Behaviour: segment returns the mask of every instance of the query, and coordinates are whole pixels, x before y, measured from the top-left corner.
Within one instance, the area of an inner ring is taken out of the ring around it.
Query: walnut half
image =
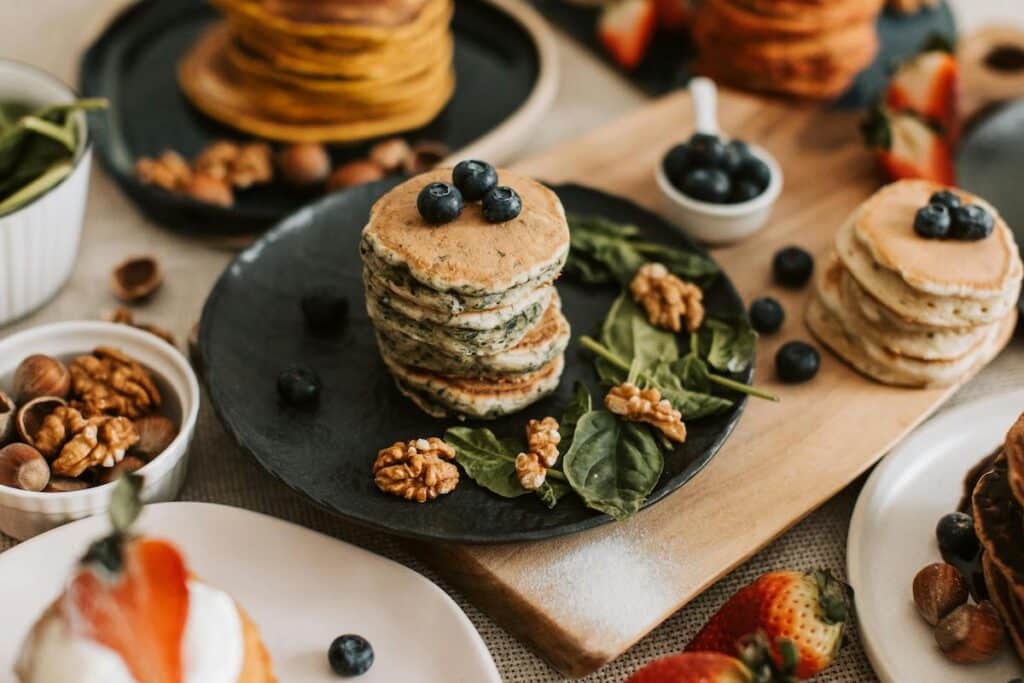
[[[123,417],[104,417],[89,418],[84,424],[62,448],[60,454],[52,464],[53,473],[60,476],[77,477],[91,467],[112,468],[123,459],[127,450],[139,441],[139,436],[130,420]]]
[[[669,439],[681,443],[686,440],[686,429],[679,411],[674,409],[672,405],[667,399],[663,399],[659,391],[652,388],[642,390],[630,383],[625,383],[611,389],[606,396],[604,402],[609,411],[631,421],[645,422],[656,427]]]
[[[406,443],[398,442],[380,451],[373,465],[375,483],[381,491],[421,503],[429,501],[454,490],[459,480],[458,468],[450,462],[455,456],[454,448],[438,438],[432,437],[428,439],[417,439]]]
[[[693,332],[699,328],[704,319],[703,295],[702,290],[694,284],[685,282],[668,270],[662,263],[646,263],[638,269],[630,285],[630,291],[634,299],[643,306],[649,320],[653,325],[667,329],[677,333],[682,331],[682,321],[685,317],[687,330]]]
[[[553,417],[546,417],[542,420],[532,419],[528,422],[526,430],[527,434],[528,452],[519,454],[515,461],[515,466],[517,477],[523,488],[531,491],[539,489],[546,481],[547,470],[556,464],[558,457],[558,445],[561,440],[559,429],[559,423]]]
[[[69,366],[72,387],[73,405],[87,417],[103,415],[121,416],[134,419],[145,415],[161,405],[162,398],[149,372],[139,363],[119,350],[109,347],[97,347],[92,354],[77,357]]]

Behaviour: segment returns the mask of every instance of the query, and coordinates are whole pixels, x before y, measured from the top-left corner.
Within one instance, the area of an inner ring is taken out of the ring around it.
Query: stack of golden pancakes
[[[454,45],[450,27],[454,0],[211,0],[227,18],[204,33],[179,64],[179,82],[188,99],[204,113],[229,126],[260,137],[291,142],[351,142],[422,127],[435,118],[449,100],[454,90],[453,53]]]
[[[976,241],[924,239],[913,230],[916,212],[928,203],[932,194],[945,188],[929,181],[911,180],[889,184],[860,206],[838,231],[834,252],[816,277],[815,294],[807,310],[807,323],[814,334],[828,347],[861,372],[883,383],[914,387],[954,385],[988,362],[1006,343],[1014,327],[1023,271],[1017,246],[1009,228],[990,205],[962,190],[953,190],[963,202],[981,205],[993,215],[996,227],[989,237]]]
[[[814,99],[831,99],[845,91],[858,73],[871,63],[878,49],[876,20],[884,0],[704,0],[697,12],[693,32],[699,55],[697,66],[699,72],[716,80],[741,88]]]
[[[1011,641],[1019,656],[1024,660],[1024,414],[1007,434],[1003,450],[990,470],[980,479],[973,493],[972,504],[976,530],[983,549],[982,566],[989,597],[999,613]]]
[[[417,210],[417,196],[429,183],[450,181],[452,169],[439,169],[408,180],[378,200],[363,231],[360,245],[367,311],[377,337],[379,351],[400,391],[426,412],[436,417],[454,416],[489,419],[516,412],[557,389],[571,332],[553,282],[561,272],[569,252],[569,229],[563,206],[553,191],[529,178],[498,170],[502,183],[513,188],[522,199],[522,212],[514,219],[501,223],[486,222],[479,202],[467,203],[459,218],[441,225],[429,225]]]

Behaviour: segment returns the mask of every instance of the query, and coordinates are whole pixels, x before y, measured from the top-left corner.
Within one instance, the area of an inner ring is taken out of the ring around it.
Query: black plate
[[[130,198],[154,220],[179,230],[226,234],[249,233],[267,228],[312,199],[311,195],[277,184],[237,194],[235,206],[229,209],[203,204],[141,184],[133,177],[135,159],[173,149],[191,158],[216,139],[247,139],[247,136],[215,122],[191,107],[176,83],[176,64],[204,29],[220,15],[204,0],[143,0],[118,16],[83,56],[79,85],[84,95],[110,98],[112,106],[108,113],[90,117],[99,160]],[[529,33],[516,20],[485,0],[459,0],[454,18],[456,93],[444,111],[429,126],[405,135],[411,140],[439,140],[456,151],[498,126],[528,99],[540,75],[539,51]],[[370,142],[333,149],[336,162],[365,155]]]
[[[377,450],[396,441],[441,434],[455,422],[429,418],[398,392],[378,355],[370,323],[364,311],[358,239],[372,203],[395,182],[388,180],[324,199],[286,219],[235,260],[224,272],[206,303],[202,316],[200,344],[210,397],[225,426],[242,447],[282,481],[324,507],[354,521],[405,536],[456,542],[487,543],[535,540],[571,533],[609,522],[610,518],[587,509],[571,495],[551,511],[532,495],[510,500],[495,496],[467,479],[451,494],[421,506],[377,491],[369,469]],[[567,280],[557,283],[574,334],[559,391],[522,413],[487,423],[500,436],[520,435],[527,418],[561,414],[576,380],[587,382],[596,398],[600,396],[591,360],[578,346],[579,335],[595,333],[618,291],[613,288],[582,287]],[[741,415],[743,400],[731,412],[688,424],[688,441],[666,458],[665,471],[647,504],[656,502],[684,484],[707,464],[725,441]],[[596,214],[639,225],[647,238],[692,249],[699,249],[657,216],[625,200],[577,185],[554,187],[569,212]],[[315,337],[305,331],[298,301],[306,289],[326,282],[342,287],[352,305],[347,329],[335,338]],[[293,362],[313,367],[325,385],[317,408],[307,411],[288,408],[277,399],[276,374]],[[724,275],[706,294],[706,305],[713,316],[745,316],[742,300]]]
[[[874,63],[859,76],[848,92],[839,99],[838,106],[846,108],[862,107],[875,101],[887,82],[890,64],[916,54],[931,35],[937,33],[954,42],[956,34],[955,21],[948,4],[944,1],[940,6],[907,16],[887,11],[881,14],[878,21],[881,49]],[[646,57],[636,70],[622,73],[629,80],[651,94],[663,94],[684,86],[693,74],[688,65],[695,52],[688,35],[677,32],[658,32]],[[597,38],[596,27],[600,10],[572,4],[563,0],[533,0],[533,4],[547,17],[610,65],[614,65]]]

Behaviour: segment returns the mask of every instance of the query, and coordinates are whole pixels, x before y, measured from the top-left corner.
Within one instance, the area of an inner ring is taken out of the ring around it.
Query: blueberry
[[[722,165],[722,169],[730,175],[734,175],[738,172],[742,165],[751,155],[749,147],[746,143],[740,140],[734,140],[729,142],[726,146],[724,159]]]
[[[939,239],[947,237],[950,232],[952,221],[949,209],[945,205],[937,203],[931,203],[918,210],[915,217],[914,230],[919,236],[929,239]]]
[[[667,177],[673,184],[678,183],[689,169],[691,164],[690,150],[687,144],[683,143],[675,146],[667,153],[663,161],[663,168]]]
[[[948,556],[968,562],[974,559],[980,550],[980,545],[976,534],[973,517],[962,512],[954,512],[944,515],[938,522],[936,529],[936,535],[939,547],[944,556]]]
[[[753,301],[750,307],[749,313],[752,325],[756,331],[767,334],[773,333],[779,330],[785,318],[785,313],[780,303],[772,297],[762,297]]]
[[[476,160],[465,160],[456,165],[453,171],[453,181],[455,186],[461,193],[465,201],[479,201],[493,188],[497,186],[498,178],[496,170],[488,163]]]
[[[374,652],[370,643],[364,638],[358,635],[348,634],[337,637],[331,644],[328,653],[328,659],[331,669],[340,676],[358,676],[367,672],[374,663]]]
[[[746,180],[754,184],[763,192],[771,182],[772,174],[770,167],[762,160],[754,156],[750,156],[742,162],[736,173],[736,180]]]
[[[951,210],[960,206],[961,206],[961,199],[955,194],[948,190],[943,190],[933,194],[929,200],[929,203],[942,205]]]
[[[726,154],[726,147],[717,135],[704,133],[695,133],[690,139],[688,144],[691,158],[691,165],[699,167],[712,168],[719,168],[723,164]]]
[[[773,274],[775,282],[783,286],[794,289],[802,287],[807,283],[813,273],[814,265],[813,257],[806,251],[799,247],[791,246],[780,250],[775,255],[773,261]]]
[[[311,403],[318,398],[321,387],[321,382],[313,370],[300,366],[293,366],[280,373],[277,380],[277,388],[280,395],[287,403],[294,405],[301,405]]]
[[[729,177],[720,169],[696,168],[688,172],[683,179],[682,185],[679,189],[688,196],[698,200],[713,203],[724,203],[729,196],[731,188]]]
[[[740,180],[733,183],[729,199],[733,203],[740,203],[749,201],[761,195],[763,190],[749,180]]]
[[[499,186],[490,190],[484,197],[482,203],[482,209],[484,217],[488,222],[497,223],[509,221],[519,216],[522,210],[522,202],[520,197],[514,189],[506,186]]]
[[[422,217],[430,224],[440,224],[453,221],[461,214],[464,205],[462,196],[459,190],[453,186],[446,183],[435,182],[428,185],[421,190],[417,199],[417,208]]]
[[[952,236],[961,240],[974,241],[986,238],[992,234],[995,225],[994,216],[982,207],[977,205],[966,205],[952,210]]]
[[[812,379],[817,373],[820,367],[820,355],[814,347],[804,342],[795,341],[786,343],[778,350],[775,360],[778,377],[785,383],[801,383]]]
[[[311,290],[302,297],[300,304],[306,323],[310,329],[321,331],[327,331],[339,329],[347,318],[348,310],[348,302],[338,289],[331,287],[320,287]]]

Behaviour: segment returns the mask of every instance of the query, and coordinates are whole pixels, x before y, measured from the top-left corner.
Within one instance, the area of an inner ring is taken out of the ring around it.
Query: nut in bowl
[[[174,500],[184,481],[190,444],[197,417],[200,398],[197,378],[182,354],[155,336],[124,325],[102,322],[81,321],[54,324],[28,329],[0,341],[0,428],[7,436],[0,449],[0,531],[21,540],[66,522],[102,512],[108,507],[114,482],[122,473],[137,471],[144,481],[142,496],[146,502]]]

